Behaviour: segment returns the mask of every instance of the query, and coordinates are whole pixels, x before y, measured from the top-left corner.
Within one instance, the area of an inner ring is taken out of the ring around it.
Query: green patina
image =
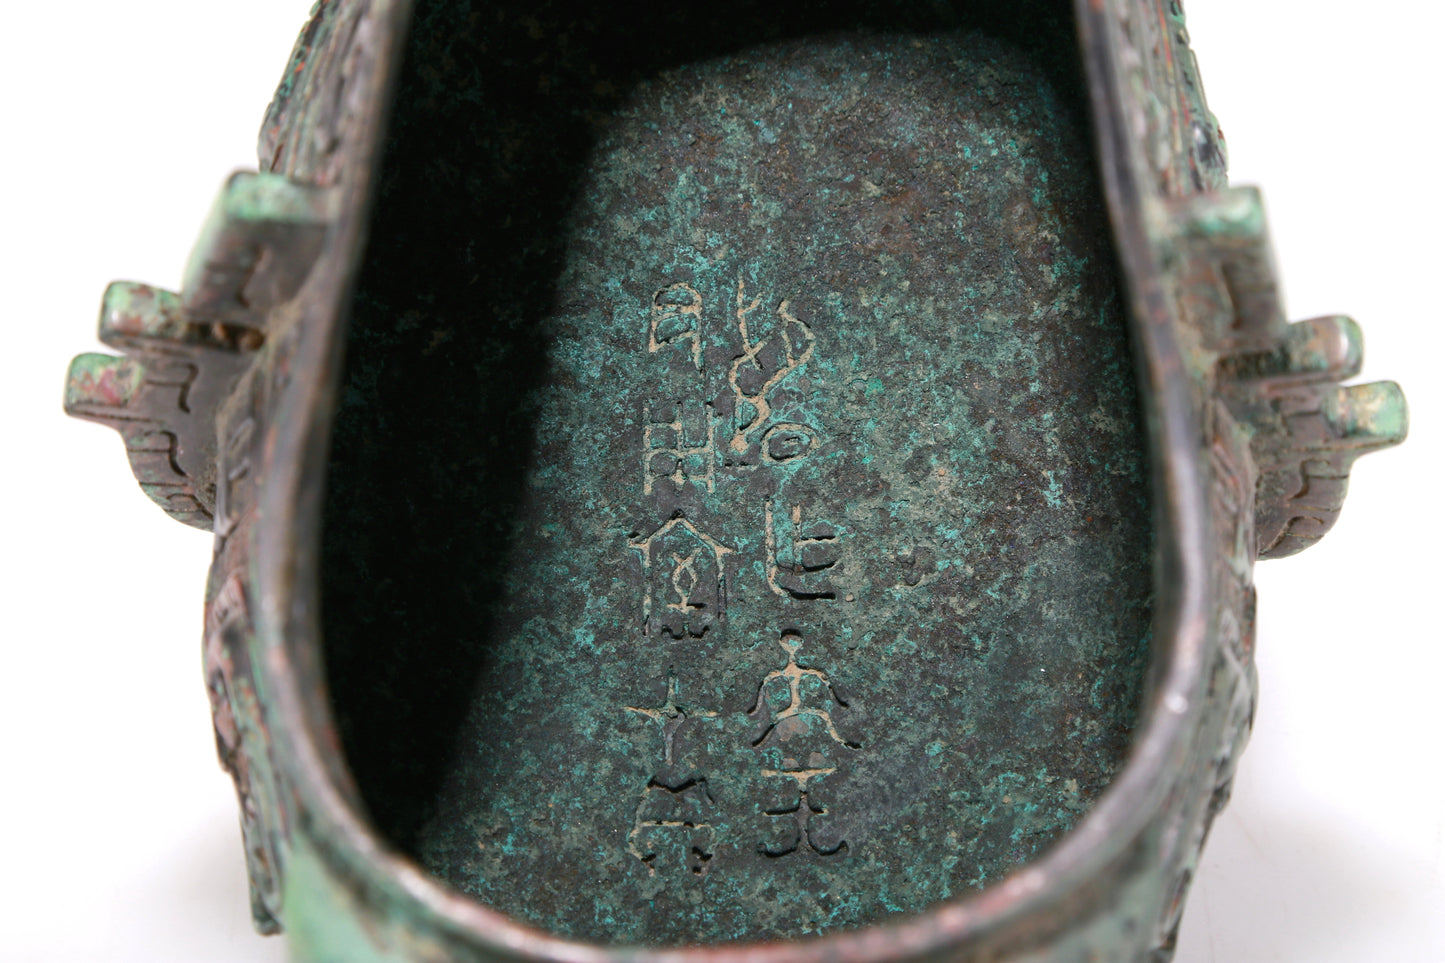
[[[1088,151],[1074,29],[1063,2],[865,2],[608,7],[561,0],[419,0],[399,83],[391,137],[375,169],[368,149],[378,76],[411,5],[321,0],[262,130],[262,173],[233,176],[209,219],[180,295],[123,282],[106,290],[99,336],[127,357],[81,355],[71,365],[66,411],[120,430],[141,488],[174,518],[218,535],[207,606],[206,670],[221,763],[235,777],[257,929],[287,928],[295,959],[358,961],[598,956],[475,911],[468,897],[556,936],[631,947],[803,937],[906,915],[910,926],[762,951],[822,959],[952,955],[1065,960],[1170,955],[1199,848],[1228,793],[1254,710],[1252,559],[1298,553],[1334,524],[1355,457],[1403,440],[1407,411],[1395,384],[1340,386],[1361,367],[1360,329],[1342,316],[1285,324],[1257,191],[1225,189],[1222,144],[1202,97],[1178,3],[1074,4],[1144,371],[1164,529],[1152,533],[1117,274]],[[350,305],[351,328],[327,476],[323,576],[325,686],[314,675],[316,437],[329,418],[333,309]],[[1149,652],[1155,713],[1130,774],[1076,845],[1039,860],[1114,780],[1130,746]],[[379,189],[353,300],[350,269],[369,173]],[[314,764],[332,745],[321,699],[329,697],[345,757]],[[1032,861],[1026,885],[965,899]],[[389,843],[454,893],[448,897],[385,851]],[[1149,558],[1157,559],[1158,648],[1151,636]]]
[[[131,359],[96,353],[78,355],[71,363],[65,388],[65,404],[68,411],[77,403],[96,399],[113,406],[123,405],[135,396],[144,381],[145,370],[143,365]]]
[[[329,682],[350,763],[377,826],[442,880],[487,904],[560,935],[622,944],[801,936],[914,911],[996,881],[1073,826],[1124,760],[1149,645],[1151,535],[1135,396],[1114,265],[1076,90],[1058,85],[1049,65],[1072,56],[1062,38],[983,37],[960,15],[869,6],[809,30],[750,7],[712,32],[610,21],[556,22],[521,6],[470,19],[453,6],[420,9],[358,290],[327,502],[325,615]]]

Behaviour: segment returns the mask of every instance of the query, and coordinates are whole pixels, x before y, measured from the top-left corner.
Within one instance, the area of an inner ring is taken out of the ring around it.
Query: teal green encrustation
[[[370,251],[357,294],[327,512],[327,638],[330,684],[350,763],[379,828],[441,879],[486,904],[558,935],[619,945],[797,937],[909,913],[1000,880],[1073,826],[1125,760],[1149,651],[1152,531],[1135,381],[1107,223],[1078,106],[1019,50],[974,34],[858,34],[776,43],[654,72],[611,97],[608,110],[535,110],[477,103],[463,126],[416,74],[402,95]],[[460,175],[449,144],[483,159]]]

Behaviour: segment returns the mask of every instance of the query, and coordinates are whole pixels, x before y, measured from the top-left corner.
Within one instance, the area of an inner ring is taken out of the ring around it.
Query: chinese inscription
[[[744,282],[740,276],[737,287],[735,318],[743,352],[733,360],[726,377],[735,397],[737,425],[729,446],[739,454],[749,449],[751,436],[766,423],[772,412],[770,396],[782,381],[810,361],[815,347],[815,338],[811,328],[791,313],[789,300],[783,299],[775,310],[781,322],[775,339],[751,340],[747,317],[761,305],[761,299],[756,297],[747,303]],[[744,412],[751,412],[744,421]]]
[[[767,555],[768,586],[775,594],[797,600],[835,600],[837,596],[824,574],[839,562],[838,537],[834,528],[826,523],[805,525],[801,505],[793,505],[787,516],[788,533],[786,539],[778,535],[784,524],[776,519],[772,501],[765,505],[765,543]]]
[[[711,630],[726,623],[730,579],[761,572],[760,584],[785,604],[836,602],[833,571],[843,559],[842,530],[809,511],[806,496],[788,487],[793,470],[826,442],[818,428],[776,416],[777,391],[813,359],[818,343],[812,327],[795,313],[790,298],[778,299],[770,312],[739,276],[728,323],[710,331],[704,296],[690,283],[676,282],[657,289],[648,305],[645,343],[649,356],[678,349],[686,367],[672,367],[664,402],[649,402],[642,424],[640,457],[644,505],[668,519],[647,533],[634,533],[627,544],[642,566],[641,631],[646,648],[668,662],[673,644],[711,645]],[[733,717],[735,732],[727,733],[728,714],[682,701],[677,673],[670,667],[665,698],[661,706],[628,705],[623,710],[657,724],[662,738],[661,762],[643,784],[625,847],[653,876],[672,868],[703,876],[725,844],[717,827],[739,800],[718,794],[688,754],[717,740],[754,754],[763,794],[752,805],[760,836],[751,848],[767,860],[802,854],[827,857],[847,855],[850,846],[831,822],[824,784],[861,745],[841,731],[834,715],[849,708],[827,673],[799,655],[803,634],[791,623],[779,630],[778,643],[787,657],[782,666],[768,671]],[[708,348],[731,360],[721,367],[725,381],[721,397],[706,396]],[[737,472],[777,471],[762,498],[754,485],[728,489]],[[758,538],[720,536],[737,517],[752,518]],[[707,498],[721,490],[727,499],[711,513]]]
[[[828,830],[814,825],[814,817],[827,815],[828,810],[817,804],[816,786],[810,799],[810,783],[838,771],[837,753],[861,749],[860,743],[841,736],[833,715],[833,706],[848,708],[825,672],[800,665],[797,655],[804,641],[796,632],[784,632],[778,643],[788,655],[785,667],[768,673],[760,684],[757,700],[750,714],[762,719],[762,731],[751,744],[762,753],[764,779],[789,781],[782,804],[764,809],[764,813],[778,824],[773,835],[759,847],[763,855],[775,858],[797,853],[804,845],[821,857],[847,853],[847,840],[829,838]]]
[[[671,419],[664,421],[651,420],[644,426],[643,459],[644,495],[651,495],[658,480],[667,480],[678,490],[689,484],[701,484],[709,493],[715,490],[717,459],[715,446],[716,418],[710,407],[704,407],[697,425],[688,424],[683,415],[682,404],[674,405]],[[697,433],[695,442],[689,440],[689,432],[695,428]]]
[[[629,542],[629,547],[640,555],[648,591],[642,596],[644,632],[648,638],[661,636],[673,639],[702,638],[714,623],[726,617],[726,582],[725,557],[734,552],[678,513],[650,535]],[[654,605],[654,598],[662,602],[660,606]]]
[[[701,331],[702,296],[693,287],[685,283],[675,283],[660,290],[654,295],[650,314],[648,346],[649,353],[657,353],[667,346],[690,342],[691,359],[697,371],[703,371]]]
[[[670,677],[664,704],[655,708],[627,707],[625,711],[643,716],[660,726],[663,743],[663,764],[649,779],[641,794],[632,827],[627,836],[627,851],[645,864],[650,875],[656,875],[659,855],[669,841],[681,849],[683,865],[693,874],[702,875],[713,857],[715,837],[711,816],[715,801],[708,789],[706,776],[688,770],[680,761],[684,753],[678,749],[679,735],[689,722],[718,719],[718,712],[678,704],[678,679]]]

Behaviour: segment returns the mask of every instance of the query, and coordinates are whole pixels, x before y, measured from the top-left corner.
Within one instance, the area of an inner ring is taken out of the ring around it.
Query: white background
[[[0,272],[10,359],[0,374],[6,437],[0,458],[0,645],[0,959],[20,961],[277,961],[283,944],[251,935],[232,787],[217,767],[200,669],[199,628],[209,537],[168,520],[139,493],[112,432],[60,416],[63,371],[71,354],[92,349],[103,285],[118,277],[174,288],[200,222],[227,171],[254,165],[254,136],[310,0],[12,3],[1,13]],[[1299,558],[1260,566],[1259,665],[1263,691],[1254,739],[1239,772],[1235,801],[1217,825],[1183,925],[1181,963],[1440,963],[1445,960],[1445,677],[1440,510],[1445,326],[1440,57],[1445,5],[1413,1],[1390,5],[1272,0],[1193,0],[1190,22],[1212,107],[1225,123],[1235,183],[1263,183],[1292,317],[1349,312],[1365,325],[1368,377],[1392,377],[1406,386],[1414,425],[1409,443],[1358,465],[1347,510],[1333,534]]]

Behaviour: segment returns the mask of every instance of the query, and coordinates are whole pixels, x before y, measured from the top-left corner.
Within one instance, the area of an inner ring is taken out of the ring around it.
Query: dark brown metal
[[[595,932],[522,904],[507,915],[461,891],[462,874],[402,839],[375,774],[406,774],[406,766],[368,770],[348,707],[374,705],[333,690],[349,643],[373,662],[359,623],[345,623],[322,571],[324,553],[350,543],[322,530],[329,472],[347,464],[332,453],[333,430],[353,450],[377,440],[337,413],[344,380],[345,321],[351,314],[354,367],[377,287],[363,269],[366,245],[403,177],[382,167],[387,104],[409,82],[421,117],[445,91],[428,59],[402,67],[409,22],[414,54],[429,36],[463,43],[479,21],[448,33],[442,5],[336,0],[318,5],[262,130],[262,174],[236,176],[225,188],[179,295],[126,284],[108,291],[101,338],[127,357],[81,356],[72,369],[66,409],[120,429],[142,487],[174,517],[217,534],[207,605],[206,668],[221,760],[237,782],[258,929],[286,929],[296,958],[818,963],[823,961],[1169,959],[1201,844],[1228,794],[1255,707],[1252,561],[1303,549],[1334,523],[1353,458],[1404,438],[1404,401],[1393,384],[1338,388],[1359,370],[1359,330],[1345,318],[1285,324],[1257,193],[1226,187],[1222,144],[1202,96],[1178,5],[1150,0],[1077,0],[1069,26],[1060,6],[1029,10],[1078,34],[1087,102],[1138,372],[1153,516],[1152,647],[1126,756],[1101,754],[1100,793],[1046,845],[1023,853],[1014,872],[930,905],[853,920],[864,925],[802,940],[665,947],[671,931],[636,949],[565,938]],[[669,277],[650,288],[653,344],[682,369],[701,372],[708,359],[701,334],[702,282]],[[740,359],[781,380],[813,358],[814,330],[785,300],[776,307],[784,330],[770,356],[742,327]],[[769,570],[780,605],[838,601],[848,585],[836,553]],[[626,703],[627,712],[667,735],[715,710],[692,705],[674,678],[664,678],[653,702]],[[800,765],[780,775],[799,784],[796,839],[754,858],[844,854],[845,835],[809,837],[807,782]],[[686,494],[665,502],[657,526],[628,536],[647,580],[653,544],[709,507]],[[800,630],[783,627],[776,676],[821,678],[838,706],[848,707],[830,669],[808,661]],[[772,399],[734,379],[737,455],[746,456]],[[918,544],[900,551],[898,585],[933,592],[937,547]],[[686,488],[681,414],[667,452],[679,463],[640,469],[670,497]],[[778,462],[818,444],[807,426],[786,422]],[[783,713],[765,713],[761,687],[749,715],[764,744]],[[879,697],[872,709],[892,729],[907,725],[904,704]],[[873,738],[839,730],[829,751],[843,757]],[[652,872],[644,851],[614,846],[634,873]],[[703,637],[702,616],[655,630]],[[667,771],[657,785],[676,795],[688,773]],[[697,876],[715,853],[702,847],[685,867]],[[444,141],[464,133],[448,125],[416,135]],[[459,335],[439,328],[418,356]],[[436,70],[471,52],[443,47]],[[793,533],[804,542],[836,541],[833,535]],[[738,319],[750,295],[739,273]],[[566,898],[595,896],[586,880]],[[826,61],[827,46],[796,48]],[[332,475],[332,492],[359,479]],[[322,602],[331,606],[323,645]],[[634,132],[633,156],[649,149]]]

